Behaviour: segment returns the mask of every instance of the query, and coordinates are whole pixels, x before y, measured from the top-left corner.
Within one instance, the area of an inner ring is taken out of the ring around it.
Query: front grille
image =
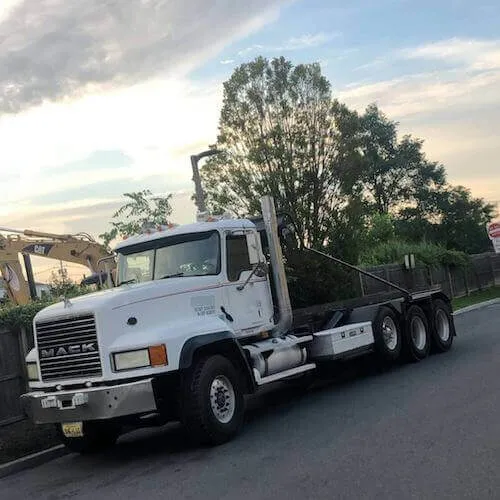
[[[41,376],[43,381],[62,379],[101,376],[102,372],[96,328],[94,315],[86,315],[72,318],[37,322],[35,326],[40,364]]]

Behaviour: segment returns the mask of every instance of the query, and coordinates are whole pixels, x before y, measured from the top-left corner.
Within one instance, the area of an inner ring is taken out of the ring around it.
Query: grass
[[[454,311],[471,305],[496,298],[500,298],[500,286],[496,286],[494,287],[472,293],[468,296],[453,299],[452,302]]]

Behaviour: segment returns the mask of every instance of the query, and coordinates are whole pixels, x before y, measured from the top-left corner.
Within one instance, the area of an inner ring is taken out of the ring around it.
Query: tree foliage
[[[464,267],[468,265],[469,261],[468,255],[463,252],[449,249],[439,244],[420,242],[413,243],[392,239],[367,248],[366,246],[359,259],[363,265],[378,265],[392,263],[403,263],[405,255],[413,254],[417,260],[430,267],[447,266],[453,266]]]
[[[260,196],[271,193],[279,208],[288,213],[297,230],[300,242],[329,251],[348,260],[357,261],[360,255],[367,259],[367,250],[386,244],[394,246],[396,242],[436,244],[439,248],[466,252],[479,252],[490,250],[484,224],[494,216],[494,207],[480,199],[473,198],[465,188],[449,186],[443,164],[428,160],[423,150],[423,141],[410,135],[399,136],[397,122],[391,120],[375,105],[368,106],[364,113],[359,114],[332,98],[330,85],[317,64],[293,64],[282,57],[271,60],[259,57],[236,68],[224,87],[223,104],[220,117],[217,146],[224,153],[210,159],[201,170],[209,208],[218,211],[228,210],[240,215],[254,215],[258,213]],[[388,259],[391,252],[382,252]]]
[[[145,226],[155,226],[168,224],[168,217],[172,214],[172,209],[170,203],[171,199],[171,195],[161,196],[153,196],[149,189],[145,189],[141,191],[122,194],[128,200],[113,215],[110,224],[112,229],[98,236],[103,240],[104,245],[109,246],[110,242],[120,236],[122,237],[133,234],[138,234]]]
[[[358,116],[332,98],[330,84],[322,74],[319,64],[303,64],[295,66],[283,58],[268,60],[259,56],[255,61],[241,65],[224,85],[224,93],[217,146],[225,152],[210,159],[202,169],[201,174],[205,185],[208,205],[213,209],[229,210],[237,214],[254,215],[260,212],[260,197],[264,194],[271,194],[280,208],[288,213],[298,231],[301,240],[315,246],[327,244],[334,239],[333,231],[344,218],[346,209],[354,195],[354,177],[360,156],[353,144],[357,139]]]
[[[31,328],[34,317],[38,312],[52,303],[54,301],[47,299],[44,300],[34,301],[24,305],[14,305],[13,303],[9,303],[0,307],[0,327],[6,328],[12,330],[20,328],[20,327]]]
[[[462,186],[448,186],[434,194],[431,199],[426,200],[426,212],[408,209],[403,212],[399,224],[399,232],[410,241],[426,240],[438,242],[449,248],[459,249],[470,254],[483,252],[491,249],[491,244],[486,233],[486,224],[496,216],[496,210],[494,205],[486,202],[480,198],[474,198],[468,189]]]
[[[68,298],[76,297],[92,292],[91,287],[82,285],[77,283],[69,277],[65,269],[63,269],[57,273],[53,272],[51,278],[48,284],[49,286],[49,296],[58,301],[61,297]]]
[[[389,213],[398,213],[404,206],[413,205],[424,211],[425,207],[421,205],[422,200],[445,185],[446,179],[444,167],[437,163],[428,161],[423,151],[423,141],[407,135],[398,140],[397,123],[388,119],[374,104],[368,106],[361,118],[362,137],[361,148],[363,160],[361,172],[361,180],[365,195],[369,203],[369,207],[380,214]]]

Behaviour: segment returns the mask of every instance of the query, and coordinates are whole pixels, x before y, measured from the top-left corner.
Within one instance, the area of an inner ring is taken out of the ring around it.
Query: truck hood
[[[160,281],[153,281],[136,284],[130,284],[77,297],[51,305],[43,309],[35,316],[35,320],[40,320],[62,316],[68,316],[80,313],[107,311],[118,309],[138,303],[148,302],[160,299],[167,299],[171,296],[216,288],[220,285],[214,276],[194,276],[187,277],[172,278]]]

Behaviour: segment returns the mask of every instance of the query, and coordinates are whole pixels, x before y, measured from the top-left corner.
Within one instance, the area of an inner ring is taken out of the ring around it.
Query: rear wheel
[[[432,327],[432,340],[433,348],[438,352],[446,352],[451,348],[453,341],[453,327],[451,309],[445,301],[441,299],[436,299],[432,305],[431,318],[430,322]]]
[[[413,305],[407,310],[405,325],[405,344],[407,357],[412,361],[419,361],[427,356],[429,352],[431,336],[430,335],[430,330],[427,318],[422,309],[418,305]]]
[[[373,330],[375,345],[375,349],[380,359],[386,362],[392,362],[397,360],[400,356],[402,344],[402,335],[399,318],[395,311],[391,307],[383,306],[379,308],[373,323]]]
[[[68,437],[63,430],[63,424],[56,424],[56,429],[62,443],[71,451],[82,454],[86,454],[97,453],[113,446],[116,442],[120,433],[120,428],[113,423],[107,422],[83,422],[82,427],[82,436],[76,437]]]
[[[238,433],[242,426],[244,414],[244,401],[241,381],[238,373],[231,362],[226,358],[220,355],[215,355],[198,359],[184,380],[181,395],[181,419],[190,437],[196,442],[215,445],[228,441]]]

